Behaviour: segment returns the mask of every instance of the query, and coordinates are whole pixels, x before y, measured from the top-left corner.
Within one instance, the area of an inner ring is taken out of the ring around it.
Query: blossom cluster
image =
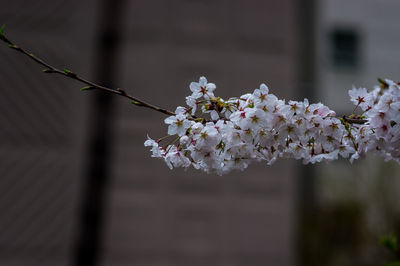
[[[145,141],[145,146],[151,147],[153,157],[162,158],[171,169],[175,167],[192,167],[208,172],[214,172],[221,175],[235,169],[244,170],[252,161],[266,161],[269,166],[279,158],[288,158],[301,159],[304,164],[335,160],[339,157],[349,158],[351,162],[368,152],[381,155],[387,160],[395,160],[400,163],[400,85],[390,80],[381,80],[381,84],[370,91],[364,88],[354,88],[348,92],[351,100],[362,114],[338,118],[336,113],[321,103],[309,103],[307,99],[300,101],[287,101],[279,99],[263,84],[252,93],[225,100],[214,95],[215,84],[209,83],[205,77],[201,77],[199,81],[190,83],[191,95],[186,97],[187,107],[178,106],[174,115],[165,119],[168,129],[168,136],[157,140],[149,138]]]

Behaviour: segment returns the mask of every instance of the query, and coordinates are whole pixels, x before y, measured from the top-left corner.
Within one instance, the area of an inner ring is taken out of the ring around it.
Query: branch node
[[[78,76],[76,74],[69,70],[65,68],[63,68],[63,73],[68,76],[71,77],[75,78]]]
[[[16,45],[12,44],[9,44],[8,47],[12,49],[14,49],[18,51],[22,51],[22,49]]]
[[[127,96],[126,92],[122,89],[120,88],[115,89],[121,93],[121,95],[126,96]]]

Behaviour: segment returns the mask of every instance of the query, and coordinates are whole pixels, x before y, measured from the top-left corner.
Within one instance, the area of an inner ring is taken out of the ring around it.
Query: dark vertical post
[[[315,31],[316,23],[315,0],[298,0],[298,7],[299,13],[298,17],[299,21],[299,64],[298,69],[300,90],[303,95],[306,95],[310,102],[315,102],[315,70],[316,48],[316,37]],[[301,212],[313,207],[315,200],[315,179],[312,165],[308,165],[301,168],[303,169],[299,182],[299,207]]]
[[[316,7],[315,0],[298,0],[298,7],[299,43],[299,68],[298,66],[299,79],[301,83],[301,92],[307,95],[311,101],[315,101],[315,76],[316,42]]]
[[[76,247],[74,256],[75,260],[74,264],[78,266],[93,266],[98,264],[101,247],[102,230],[105,201],[107,197],[106,192],[106,187],[109,180],[109,168],[110,148],[113,138],[112,125],[113,105],[112,96],[103,92],[97,92],[94,96],[89,117],[90,125],[89,129],[87,161],[85,178],[86,178],[82,192],[81,209]],[[118,45],[120,43],[121,35],[124,0],[102,0],[98,23],[97,36],[95,51],[94,71],[95,79],[98,83],[109,87],[113,87],[117,65]]]
[[[299,32],[298,39],[299,54],[298,61],[298,77],[301,93],[307,96],[310,102],[315,102],[315,87],[316,79],[315,75],[316,69],[315,65],[316,55],[316,0],[298,0],[297,3]],[[306,165],[301,168],[302,170],[298,177],[298,202],[297,206],[298,214],[298,220],[296,248],[297,252],[297,265],[305,265],[308,250],[307,231],[309,227],[309,223],[315,209],[316,201],[316,197],[315,184],[316,180],[314,167],[311,165]]]

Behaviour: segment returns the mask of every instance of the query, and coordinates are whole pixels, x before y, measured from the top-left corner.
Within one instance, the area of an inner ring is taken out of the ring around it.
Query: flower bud
[[[188,144],[190,140],[188,136],[184,135],[181,137],[180,138],[180,144],[185,145],[187,145]]]

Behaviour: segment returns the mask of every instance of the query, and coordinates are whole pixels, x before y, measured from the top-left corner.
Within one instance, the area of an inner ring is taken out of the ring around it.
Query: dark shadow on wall
[[[113,97],[104,92],[95,92],[96,94],[91,105],[90,117],[89,120],[91,124],[89,127],[87,164],[84,185],[82,191],[81,210],[79,220],[76,249],[75,252],[75,265],[80,266],[93,266],[98,265],[101,258],[103,224],[105,207],[108,197],[106,188],[110,181],[109,161],[112,156],[112,150],[113,140],[115,135],[113,131],[113,118],[114,114],[113,109],[114,104]],[[118,61],[120,42],[124,30],[123,25],[124,13],[126,2],[125,0],[102,0],[98,17],[97,29],[97,38],[95,50],[95,58],[93,70],[96,83],[112,88],[115,86],[115,75],[118,70]]]

